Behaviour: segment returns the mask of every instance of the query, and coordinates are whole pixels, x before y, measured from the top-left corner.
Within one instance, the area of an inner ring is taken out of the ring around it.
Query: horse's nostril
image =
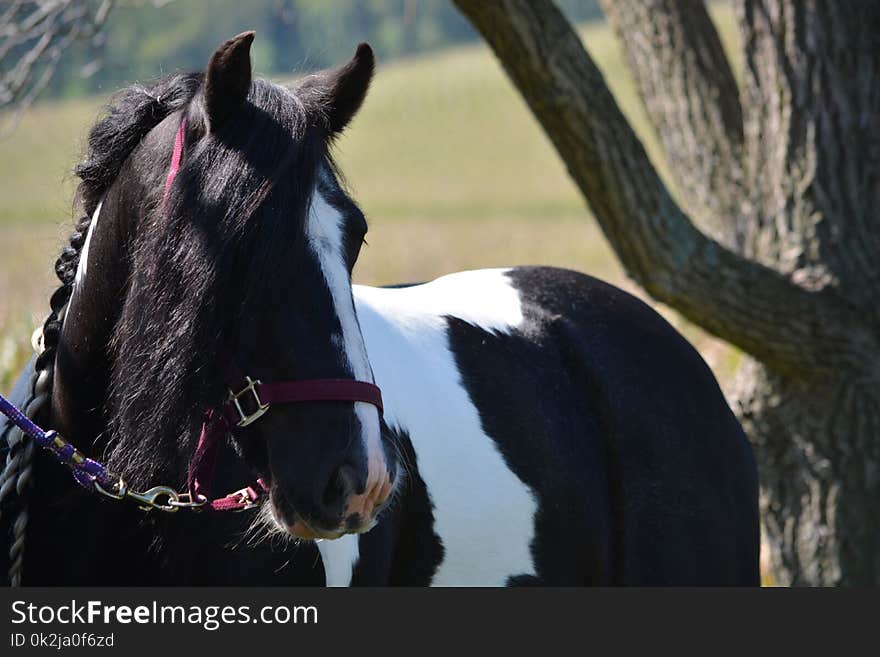
[[[345,464],[340,466],[330,478],[325,489],[322,501],[325,509],[332,511],[334,514],[341,513],[343,507],[350,496],[357,493],[358,483],[358,478],[355,469],[349,465]],[[360,488],[365,486],[361,483]]]

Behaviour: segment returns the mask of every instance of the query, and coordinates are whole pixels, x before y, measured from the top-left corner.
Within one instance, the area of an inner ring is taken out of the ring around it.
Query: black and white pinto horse
[[[36,418],[91,455],[103,457],[134,486],[183,485],[204,410],[223,402],[233,366],[262,381],[335,377],[376,382],[384,395],[384,415],[364,402],[314,402],[274,407],[258,422],[232,432],[215,477],[217,487],[229,491],[257,473],[268,483],[269,497],[255,513],[148,513],[74,488],[67,472],[42,453],[31,455],[28,496],[4,509],[4,530],[25,520],[24,584],[352,584],[465,585],[758,584],[757,474],[749,444],[706,365],[694,349],[651,308],[623,291],[572,270],[532,267],[461,272],[419,285],[384,288],[351,285],[351,274],[367,229],[363,214],[342,187],[328,149],[362,104],[373,72],[373,52],[362,44],[351,62],[286,87],[251,79],[250,32],[222,44],[204,74],[176,75],[122,91],[90,133],[88,158],[77,168],[83,217],[56,267],[62,282],[43,330],[42,351],[18,388],[22,403],[38,378],[52,396]],[[183,162],[166,199],[163,190],[177,130],[185,118]]]

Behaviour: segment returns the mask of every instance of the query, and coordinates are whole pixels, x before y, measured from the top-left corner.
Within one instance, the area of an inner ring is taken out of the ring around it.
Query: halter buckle
[[[230,494],[228,497],[237,498],[238,503],[243,506],[239,509],[242,511],[251,509],[257,506],[254,500],[251,496],[248,487],[245,487]]]
[[[261,402],[255,386],[262,384],[260,380],[252,380],[249,376],[245,376],[247,384],[244,388],[237,392],[230,391],[229,400],[234,406],[240,418],[236,426],[241,427],[247,426],[263,416],[271,406]],[[256,405],[256,410],[250,414],[245,411],[241,404],[240,399],[248,393],[251,394]]]

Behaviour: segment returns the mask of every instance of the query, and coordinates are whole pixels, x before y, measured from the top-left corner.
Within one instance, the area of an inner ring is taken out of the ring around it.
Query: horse
[[[22,568],[24,584],[461,585],[754,585],[759,582],[757,476],[751,447],[710,370],[693,347],[651,307],[620,289],[578,272],[546,266],[464,271],[419,284],[375,287],[352,284],[352,273],[368,228],[364,214],[347,191],[332,155],[333,144],[363,104],[375,69],[373,50],[361,43],[351,61],[284,86],[253,78],[249,51],[255,33],[245,32],[219,46],[204,72],[173,75],[122,90],[90,132],[87,157],[77,168],[81,217],[55,268],[61,281],[42,331],[37,355],[17,388],[19,403],[38,401],[30,415],[85,451],[100,456],[134,488],[161,483],[183,487],[207,412],[243,395],[240,419],[226,427],[213,479],[222,488],[259,478],[265,492],[243,513],[144,511],[73,487],[62,467],[23,440],[10,446],[8,458],[16,460],[20,506],[7,502],[3,517],[16,548],[2,566]],[[378,386],[382,401],[342,396],[283,404],[263,403],[254,380],[307,382],[326,378]],[[244,373],[247,392],[234,392]]]

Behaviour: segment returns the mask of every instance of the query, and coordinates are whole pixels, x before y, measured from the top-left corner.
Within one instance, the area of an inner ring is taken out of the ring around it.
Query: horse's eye
[[[365,219],[361,213],[357,212],[351,216],[348,224],[347,253],[347,261],[350,272],[353,268],[354,264],[358,257],[362,246],[367,243],[366,238],[368,227]]]

